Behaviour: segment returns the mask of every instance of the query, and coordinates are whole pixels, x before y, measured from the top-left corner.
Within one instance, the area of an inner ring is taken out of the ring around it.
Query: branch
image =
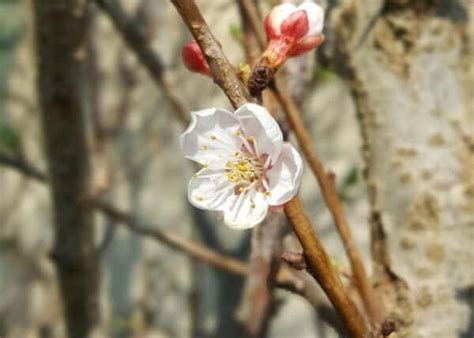
[[[96,3],[111,20],[115,27],[126,43],[144,66],[154,81],[161,89],[173,108],[176,112],[179,120],[186,126],[189,120],[188,115],[188,111],[186,107],[179,97],[173,92],[172,87],[166,77],[166,71],[160,56],[156,54],[150,46],[147,38],[132,19],[127,15],[125,11],[117,0],[95,0]]]
[[[243,85],[235,72],[234,67],[230,64],[222,50],[219,43],[215,38],[209,28],[193,0],[170,0],[183,19],[189,30],[199,45],[205,56],[211,70],[215,83],[219,85],[228,98],[232,105],[236,108],[244,104],[250,100],[249,94]]]
[[[87,42],[87,21],[88,13],[86,3],[80,0],[63,0],[61,1],[33,1],[33,9],[36,38],[37,72],[37,87],[44,139],[44,148],[47,158],[51,181],[51,194],[53,207],[55,239],[52,256],[57,269],[60,288],[64,305],[67,334],[69,338],[77,338],[90,337],[97,329],[100,322],[99,291],[100,279],[99,262],[94,245],[94,227],[92,214],[84,199],[89,194],[90,182],[89,153],[87,147],[84,120],[85,116],[84,93],[83,89],[85,76],[85,46]]]
[[[35,180],[43,182],[47,180],[47,176],[42,172],[27,162],[20,158],[12,157],[2,153],[0,153],[0,165],[6,166],[11,168],[26,176]]]
[[[295,197],[285,205],[285,211],[300,242],[303,248],[305,257],[308,267],[308,271],[318,282],[327,295],[329,299],[344,321],[349,331],[353,337],[366,337],[367,330],[364,321],[357,308],[345,291],[344,286],[332,267],[328,257],[319,239],[316,235],[310,220],[299,198]]]
[[[312,276],[319,282],[345,322],[349,331],[355,337],[365,337],[367,331],[363,319],[358,310],[346,293],[342,284],[330,265],[325,252],[314,232],[311,223],[297,197],[285,206],[285,210],[292,224],[296,234],[307,255],[308,264],[313,270]],[[171,0],[203,51],[210,66],[215,79],[219,79],[218,83],[230,100],[235,108],[249,101],[241,83],[223,53],[193,0]],[[320,277],[327,275],[331,277]]]
[[[364,267],[362,258],[355,243],[339,197],[332,181],[325,170],[312,145],[310,136],[305,126],[299,110],[280,76],[277,76],[274,85],[273,91],[283,110],[295,134],[301,149],[315,177],[316,177],[326,204],[330,211],[335,224],[350,262],[353,273],[356,286],[362,300],[365,308],[373,324],[379,323],[381,318],[381,313],[374,297],[374,292]],[[242,7],[247,13],[252,28],[262,51],[266,46],[266,42],[261,30],[261,20],[256,17],[257,10],[255,4],[248,0],[238,0]]]
[[[264,32],[262,26],[261,20],[258,9],[254,0],[237,0],[239,7],[244,11],[246,15],[246,19],[248,22],[250,27],[253,31],[256,37],[259,49],[262,51],[266,48],[266,40]]]
[[[159,230],[156,226],[140,224],[132,215],[128,214],[105,202],[98,200],[90,201],[92,206],[114,220],[120,223],[129,229],[137,233],[154,239],[164,244],[204,263],[237,275],[247,275],[248,268],[246,264],[233,258],[225,256],[215,251],[204,245],[185,238],[176,233]]]

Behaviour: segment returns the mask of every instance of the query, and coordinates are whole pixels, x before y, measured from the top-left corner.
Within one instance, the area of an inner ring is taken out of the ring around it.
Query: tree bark
[[[469,294],[474,282],[469,267],[474,259],[472,249],[473,189],[474,185],[472,171],[474,160],[472,129],[473,107],[467,88],[472,87],[472,69],[469,65],[469,22],[468,1],[423,0],[419,1],[372,0],[368,1],[353,0],[342,3],[332,12],[328,51],[334,67],[347,81],[353,96],[361,131],[371,213],[372,253],[374,264],[374,286],[383,303],[386,314],[396,320],[400,337],[471,337],[473,333],[469,321]]]
[[[91,210],[87,205],[89,190],[89,159],[85,135],[84,117],[85,109],[84,84],[87,31],[87,9],[86,2],[81,0],[34,0],[33,6],[36,36],[37,66],[37,89],[40,103],[45,150],[48,162],[51,185],[51,192],[54,208],[55,243],[53,250],[53,259],[56,266],[62,294],[68,338],[90,337],[99,320],[98,290],[99,286],[98,258],[95,251],[93,226]]]

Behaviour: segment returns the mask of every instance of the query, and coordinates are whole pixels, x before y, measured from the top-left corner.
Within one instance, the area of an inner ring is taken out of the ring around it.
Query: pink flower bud
[[[211,76],[211,72],[209,68],[208,64],[199,46],[196,41],[192,41],[185,44],[182,49],[182,56],[183,62],[187,69],[193,72],[196,72],[204,75]]]
[[[267,50],[265,51],[264,55],[272,66],[276,68],[282,65],[288,57],[297,56],[318,47],[325,40],[322,32],[324,20],[324,11],[320,6],[311,1],[305,1],[297,7],[291,4],[285,3],[274,7],[266,17],[264,23],[268,44]]]

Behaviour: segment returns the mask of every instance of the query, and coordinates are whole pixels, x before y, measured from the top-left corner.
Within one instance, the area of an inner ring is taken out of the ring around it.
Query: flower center
[[[226,163],[226,176],[228,180],[236,185],[245,189],[253,183],[259,180],[262,176],[264,169],[260,160],[255,157],[249,157],[247,158],[240,159],[233,162],[230,161]]]

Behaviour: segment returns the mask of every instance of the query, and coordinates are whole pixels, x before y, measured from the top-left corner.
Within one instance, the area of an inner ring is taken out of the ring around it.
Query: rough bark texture
[[[90,211],[87,206],[89,171],[89,166],[84,129],[84,101],[83,89],[86,30],[86,9],[85,2],[80,0],[62,0],[46,1],[36,0],[33,7],[35,19],[38,76],[37,81],[46,154],[48,159],[54,208],[55,240],[53,251],[53,258],[56,265],[63,299],[68,336],[80,338],[90,337],[99,319],[98,304],[98,261],[94,247],[93,225]]]
[[[472,139],[472,102],[466,89],[470,87],[467,80],[472,72],[468,65],[467,24],[468,1],[417,1],[416,5],[408,1],[355,1],[345,2],[332,12],[332,59],[348,82],[355,102],[363,140],[363,149],[371,210],[372,242],[374,265],[374,285],[383,301],[386,312],[398,321],[398,335],[409,337],[444,337],[473,336],[469,323],[469,306],[458,295],[473,286],[473,272],[465,269],[472,261],[473,216],[472,173],[473,156]]]

